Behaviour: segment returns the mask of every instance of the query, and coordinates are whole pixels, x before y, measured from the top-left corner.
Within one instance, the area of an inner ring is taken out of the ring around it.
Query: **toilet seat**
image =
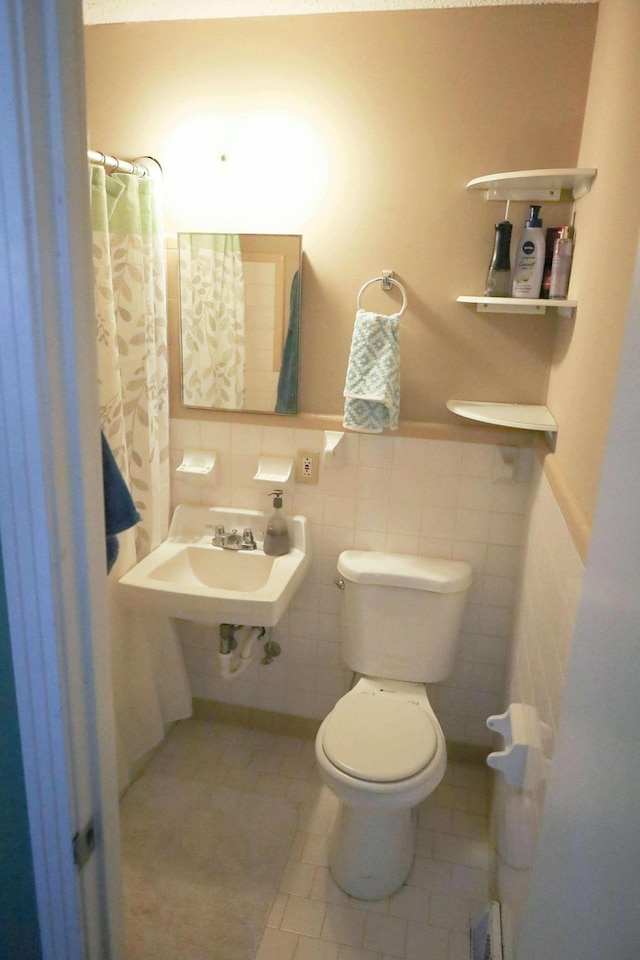
[[[340,700],[325,721],[322,745],[325,755],[334,766],[348,775],[360,780],[383,783],[403,780],[413,776],[428,766],[436,753],[438,742],[435,724],[415,698],[382,691],[361,693],[354,690]]]

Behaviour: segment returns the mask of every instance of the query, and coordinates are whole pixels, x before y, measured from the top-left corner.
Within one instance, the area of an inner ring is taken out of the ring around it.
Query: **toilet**
[[[414,859],[416,806],[436,789],[446,770],[446,748],[442,730],[428,699],[425,684],[448,678],[453,668],[466,596],[472,579],[471,567],[465,562],[348,549],[339,556],[337,585],[341,591],[342,656],[345,662],[356,674],[356,682],[323,721],[316,736],[315,751],[321,779],[340,803],[329,841],[329,868],[337,884],[347,893],[361,900],[381,899],[394,893],[406,879]]]

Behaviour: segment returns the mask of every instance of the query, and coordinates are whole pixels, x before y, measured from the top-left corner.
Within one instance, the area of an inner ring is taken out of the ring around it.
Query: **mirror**
[[[182,397],[184,406],[199,408],[295,414],[297,410],[301,253],[301,235],[178,233]]]

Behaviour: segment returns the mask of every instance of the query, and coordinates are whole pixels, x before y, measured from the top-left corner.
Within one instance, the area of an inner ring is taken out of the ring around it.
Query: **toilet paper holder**
[[[507,783],[512,787],[519,790],[535,789],[546,777],[549,763],[545,755],[545,746],[552,736],[552,729],[540,720],[536,708],[530,705],[521,703],[512,703],[503,714],[490,716],[486,722],[489,729],[498,733],[504,738],[505,746],[503,750],[490,753],[487,758],[487,764],[503,775]]]

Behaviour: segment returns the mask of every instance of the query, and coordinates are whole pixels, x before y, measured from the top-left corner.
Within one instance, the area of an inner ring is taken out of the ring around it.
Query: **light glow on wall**
[[[326,193],[329,179],[329,162],[327,148],[317,130],[303,117],[283,109],[267,108],[240,112],[209,112],[194,114],[173,126],[162,147],[164,178],[165,208],[168,222],[176,228],[193,231],[214,229],[218,232],[263,232],[298,233],[319,207]]]

